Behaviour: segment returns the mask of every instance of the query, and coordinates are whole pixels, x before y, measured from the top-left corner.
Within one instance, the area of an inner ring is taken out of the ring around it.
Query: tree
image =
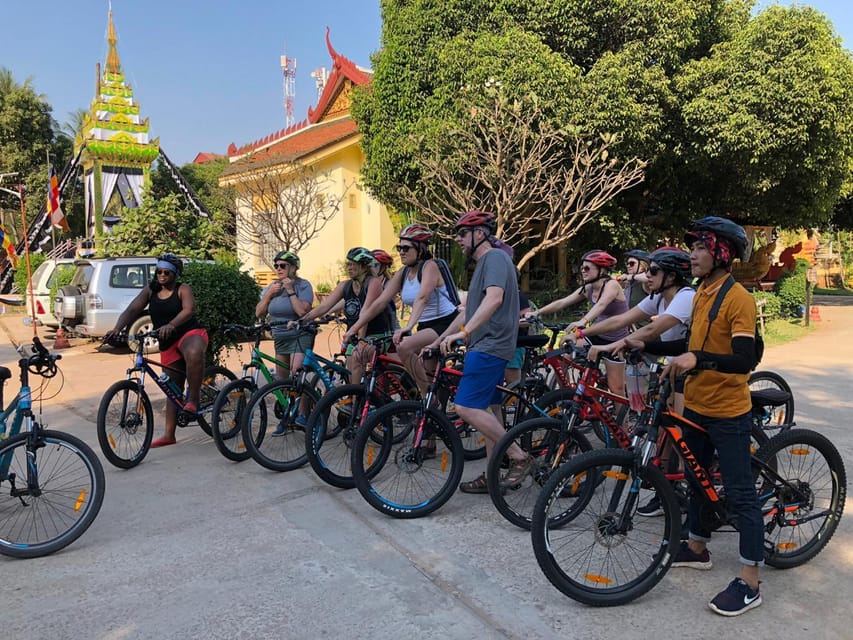
[[[297,253],[316,236],[339,211],[344,198],[351,185],[346,185],[340,193],[334,193],[330,189],[334,182],[328,172],[296,162],[289,163],[256,161],[249,159],[246,166],[252,166],[246,178],[239,183],[238,202],[244,205],[237,207],[236,222],[236,238],[239,246],[272,267],[272,256],[263,249],[271,242],[279,249],[289,250]]]
[[[465,128],[445,127],[441,133],[426,140],[424,149],[416,157],[416,166],[422,179],[417,190],[401,185],[401,196],[423,221],[445,230],[451,229],[459,212],[474,209],[496,213],[498,237],[523,251],[515,253],[519,269],[539,252],[560,245],[571,238],[617,194],[642,182],[644,163],[634,158],[624,162],[610,155],[615,136],[584,137],[575,132],[555,128],[542,112],[535,97],[512,101],[505,97],[501,85],[489,80],[483,88],[475,87],[462,92],[459,111],[470,114]]]

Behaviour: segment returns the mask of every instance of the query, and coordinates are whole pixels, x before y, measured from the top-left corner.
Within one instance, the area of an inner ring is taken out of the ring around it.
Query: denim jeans
[[[763,566],[764,552],[764,523],[757,497],[751,467],[750,439],[751,429],[751,417],[749,413],[731,418],[716,418],[704,416],[686,408],[683,416],[706,429],[707,434],[695,429],[687,428],[683,434],[684,440],[701,465],[707,470],[713,461],[713,452],[717,451],[728,511],[738,516],[740,561],[746,565]],[[702,526],[699,516],[702,499],[691,495],[688,511],[688,520],[691,539],[709,541],[712,533]]]

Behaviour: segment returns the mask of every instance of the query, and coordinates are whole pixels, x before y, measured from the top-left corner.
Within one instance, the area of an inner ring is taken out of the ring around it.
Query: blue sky
[[[200,150],[224,153],[232,141],[239,146],[285,127],[280,56],[285,53],[297,59],[295,114],[297,122],[307,116],[308,107],[316,103],[316,89],[310,72],[321,66],[331,67],[324,37],[328,25],[335,50],[362,66],[370,66],[370,54],[379,47],[381,20],[378,0],[113,0],[113,11],[123,69],[145,116],[150,116],[152,136],[159,136],[162,148],[178,165],[191,161]],[[95,65],[106,58],[107,1],[101,0],[3,0],[3,32],[0,38],[0,65],[10,69],[19,82],[31,76],[36,90],[47,95],[59,123],[67,120],[71,111],[89,106],[95,91]],[[853,15],[846,0],[813,0],[807,3],[828,15],[848,49],[853,49]],[[758,2],[759,9],[772,3]]]

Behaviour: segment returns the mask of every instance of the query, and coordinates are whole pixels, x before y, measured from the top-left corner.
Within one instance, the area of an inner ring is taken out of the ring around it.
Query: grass
[[[815,295],[840,296],[853,296],[853,289],[837,289],[833,288],[829,289],[815,287],[812,292]]]
[[[815,329],[814,323],[809,327],[803,326],[802,319],[789,320],[787,319],[776,319],[766,321],[764,335],[765,346],[768,347],[784,344],[798,339],[806,335]]]

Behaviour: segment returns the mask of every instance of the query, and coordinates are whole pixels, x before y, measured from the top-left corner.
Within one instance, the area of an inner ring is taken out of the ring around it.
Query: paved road
[[[723,619],[709,611],[705,602],[738,571],[735,535],[719,535],[713,544],[715,567],[710,573],[673,569],[649,595],[616,610],[584,607],[564,597],[539,573],[527,534],[504,522],[484,496],[455,495],[440,511],[425,520],[401,521],[384,517],[364,503],[358,493],[333,490],[315,478],[309,468],[278,475],[249,462],[234,464],[222,459],[197,427],[179,432],[179,445],[153,451],[142,465],[130,471],[115,470],[104,460],[108,492],[99,518],[79,541],[54,556],[22,562],[0,557],[4,636],[11,638],[345,638],[525,638],[675,638],[704,639],[739,634],[755,638],[799,637],[836,639],[850,637],[853,620],[849,596],[853,591],[853,519],[849,510],[830,546],[811,563],[790,571],[766,570],[763,574],[764,606],[736,620]],[[768,350],[761,368],[779,370],[795,388],[798,422],[825,432],[837,445],[853,474],[853,435],[849,424],[853,403],[853,307],[822,307],[820,328],[797,343]],[[100,353],[84,342],[63,353],[64,385],[56,398],[44,404],[44,419],[53,427],[70,431],[98,448],[93,421],[101,394],[131,364],[128,354]],[[0,345],[10,337],[27,338],[16,317],[0,317]],[[12,364],[15,355],[0,347],[0,364]],[[481,471],[481,462],[466,468],[466,479]]]

